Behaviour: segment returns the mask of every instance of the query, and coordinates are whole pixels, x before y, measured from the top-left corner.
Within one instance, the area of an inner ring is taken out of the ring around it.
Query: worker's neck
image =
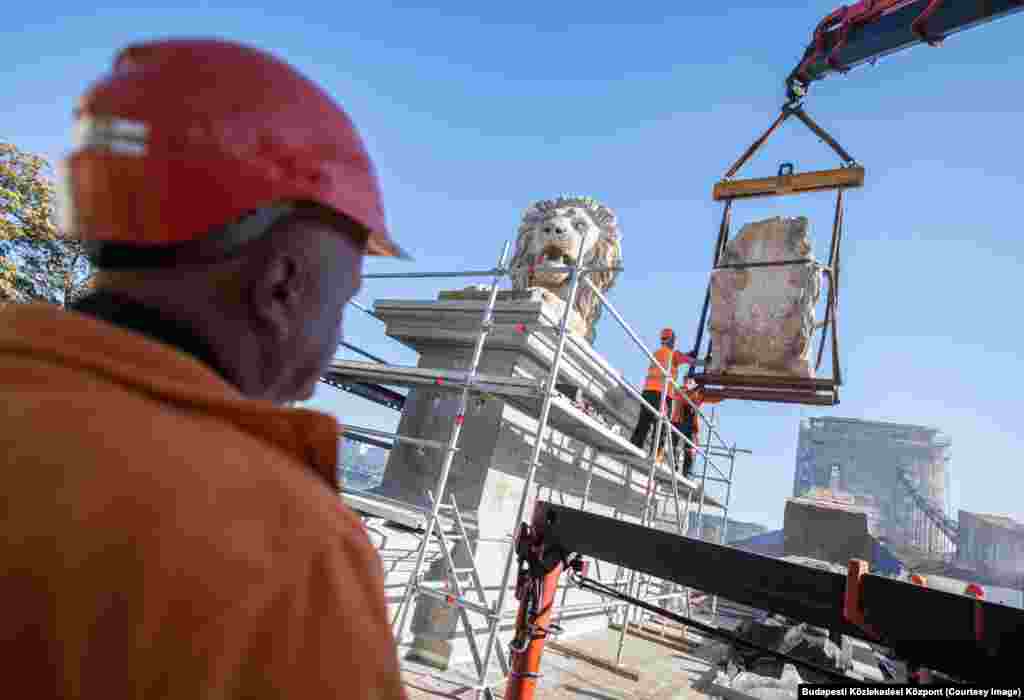
[[[101,288],[71,306],[73,310],[101,319],[119,327],[139,333],[193,356],[247,396],[262,397],[266,392],[259,387],[261,378],[243,370],[247,367],[260,368],[259,357],[243,358],[247,354],[258,355],[257,343],[249,341],[249,333],[230,320],[198,308],[191,313],[166,302],[143,293],[111,288]],[[229,337],[233,340],[229,345],[224,339]]]

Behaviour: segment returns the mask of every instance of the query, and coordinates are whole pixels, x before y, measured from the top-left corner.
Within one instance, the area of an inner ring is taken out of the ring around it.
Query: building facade
[[[1003,579],[1018,587],[1024,579],[1024,525],[1004,516],[980,514],[959,510],[959,526],[960,540],[957,556],[957,564]]]
[[[861,507],[868,513],[868,523],[871,534],[896,547],[905,547],[940,556],[951,555],[955,550],[954,540],[948,534],[957,527],[947,516],[948,473],[951,448],[951,440],[936,428],[841,418],[819,417],[800,421],[793,492],[794,497],[825,498],[839,499]]]

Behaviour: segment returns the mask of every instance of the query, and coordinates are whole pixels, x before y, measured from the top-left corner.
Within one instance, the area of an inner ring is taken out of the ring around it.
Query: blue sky
[[[0,35],[0,57],[7,97],[0,108],[0,138],[54,159],[64,153],[75,98],[127,41],[170,35],[219,35],[276,51],[326,87],[353,116],[378,164],[392,230],[416,263],[369,260],[366,271],[441,270],[490,266],[529,201],[565,192],[592,194],[616,210],[621,221],[626,269],[611,299],[653,346],[661,326],[672,325],[687,339],[696,329],[721,208],[710,200],[711,186],[776,114],[784,80],[820,18],[834,8],[827,2],[635,3],[445,3],[444,11],[415,3],[297,3],[262,8],[244,3],[200,2],[139,9],[128,3],[55,3],[9,6]],[[936,425],[953,437],[953,506],[1024,519],[1020,398],[1024,386],[1018,301],[1024,251],[1017,208],[1022,191],[1020,125],[1024,120],[1020,40],[1024,17],[1018,16],[953,37],[942,49],[921,47],[814,87],[807,108],[867,167],[867,186],[849,197],[842,292],[841,342],[846,382],[842,406],[827,410],[733,402],[721,405],[723,435],[756,453],[738,461],[732,512],[737,517],[780,526],[784,498],[790,494],[798,420],[803,415],[830,415]],[[799,170],[834,166],[835,158],[795,123],[779,133],[745,173],[773,175],[780,161],[794,161]],[[830,227],[830,200],[810,196],[767,205],[736,205],[736,224],[770,215],[807,215],[821,257]],[[348,340],[395,362],[415,363],[415,355],[384,336],[379,323],[352,309],[346,319]],[[390,429],[398,423],[395,414],[324,388],[313,402],[350,422]],[[630,378],[639,382],[647,365],[606,314],[596,347]],[[429,298],[464,281],[368,281],[358,299],[368,305],[378,298]]]

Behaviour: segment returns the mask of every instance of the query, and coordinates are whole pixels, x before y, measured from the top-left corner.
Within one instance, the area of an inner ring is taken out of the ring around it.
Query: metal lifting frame
[[[453,510],[456,522],[462,522],[453,499],[447,499],[447,483],[471,394],[477,392],[500,396],[519,409],[526,397],[540,398],[537,428],[523,491],[514,524],[522,524],[540,460],[545,431],[549,431],[553,407],[568,413],[564,399],[556,391],[566,344],[586,342],[571,336],[567,326],[581,282],[585,283],[651,362],[659,366],[666,379],[662,391],[662,410],[654,409],[617,371],[608,374],[646,410],[657,414],[653,446],[660,444],[663,429],[671,431],[682,444],[694,448],[703,460],[697,516],[698,536],[702,528],[704,508],[709,503],[705,491],[708,482],[726,484],[725,504],[714,503],[724,510],[720,541],[725,535],[735,456],[746,451],[726,444],[719,433],[714,415],[710,419],[680,390],[681,394],[703,418],[708,430],[705,445],[695,443],[672,425],[665,407],[669,386],[682,387],[670,373],[670,367],[661,366],[639,337],[586,275],[608,268],[586,268],[582,262],[582,249],[570,269],[570,293],[558,326],[556,347],[550,371],[539,388],[536,380],[480,375],[478,370],[486,340],[491,329],[500,280],[512,271],[505,267],[510,247],[505,243],[497,268],[464,272],[366,274],[363,279],[386,278],[433,278],[488,275],[493,277],[469,369],[465,373],[354,362],[336,362],[327,378],[332,385],[370,379],[378,384],[396,384],[447,389],[461,388],[460,402],[447,443],[443,443],[347,425],[342,426],[347,435],[391,438],[395,444],[404,443],[443,451],[442,466],[435,488],[429,494],[430,506],[413,570],[395,618],[397,643],[402,643],[407,616],[417,594],[424,594],[458,607],[478,673],[478,692],[492,698],[487,675],[502,619],[516,553],[515,548],[509,550],[495,604],[469,602],[462,596],[453,562],[447,552],[447,540],[440,525],[440,510]],[[629,492],[633,485],[632,470],[635,465],[649,466],[641,523],[650,524],[655,488],[670,482],[679,534],[687,533],[689,511],[696,483],[678,476],[675,450],[667,450],[669,478],[659,475],[655,447],[648,454],[620,440],[620,445],[610,438],[608,429],[594,421],[588,427],[591,435],[588,446],[624,464],[626,471],[624,488]],[[454,596],[425,586],[420,578],[428,546],[435,535],[441,541],[446,567],[455,586]],[[464,610],[479,613],[488,619],[488,637],[481,656]],[[686,523],[680,517],[679,480],[687,482]],[[616,660],[620,664],[629,611],[627,603]],[[592,458],[582,507],[586,509],[597,453]],[[726,457],[730,461],[726,472],[710,458]],[[636,572],[632,572],[627,590],[633,592]],[[374,312],[353,302],[360,310],[379,319]],[[717,472],[718,478],[707,475],[709,466]],[[575,419],[584,424],[588,418],[581,413]],[[589,609],[607,607],[598,604],[583,606]],[[480,582],[474,566],[472,571],[474,582]],[[505,658],[499,654],[499,660],[505,672]],[[483,598],[481,587],[477,585],[478,596]]]
[[[828,279],[829,284],[823,321],[819,324],[822,330],[814,371],[819,371],[823,359],[826,336],[831,335],[832,377],[828,379],[766,376],[747,376],[707,372],[713,349],[710,340],[705,358],[705,371],[699,374],[692,365],[688,374],[705,389],[706,395],[722,398],[829,406],[838,404],[842,375],[839,361],[838,320],[840,265],[845,189],[862,187],[865,171],[838,142],[807,115],[802,106],[787,104],[773,123],[741,156],[714,187],[713,199],[725,202],[719,231],[713,252],[713,276],[716,270],[790,266],[814,264]],[[796,194],[828,190],[836,190],[836,201],[828,264],[813,263],[808,259],[750,263],[721,264],[729,239],[733,201],[739,199]],[[783,162],[776,177],[734,181],[735,175],[790,116],[794,116],[833,150],[842,159],[842,168],[794,174],[792,164]],[[699,355],[710,309],[712,284],[709,280],[692,354]]]

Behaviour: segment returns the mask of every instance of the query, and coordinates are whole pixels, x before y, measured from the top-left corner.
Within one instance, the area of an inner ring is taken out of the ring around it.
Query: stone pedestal
[[[801,556],[842,565],[852,559],[872,560],[873,542],[868,530],[867,515],[862,508],[798,498],[787,499],[784,515],[784,551],[787,556]]]
[[[446,502],[453,494],[471,532],[471,542],[453,548],[457,566],[466,566],[472,557],[481,575],[489,601],[493,603],[510,544],[492,540],[513,534],[515,515],[523,492],[538,421],[532,410],[505,402],[501,397],[474,397],[468,410],[446,490]],[[542,451],[534,488],[528,495],[527,520],[534,500],[540,498],[579,507],[589,482],[589,510],[610,515],[617,511],[630,519],[638,518],[643,505],[644,472],[599,454],[585,443],[554,430]],[[419,368],[468,370],[488,296],[481,292],[443,292],[437,301],[382,300],[375,303],[375,313],[386,323],[386,333],[420,353]],[[493,315],[494,324],[477,371],[483,375],[533,378],[539,385],[550,371],[558,337],[561,303],[536,291],[511,291],[500,294]],[[640,409],[612,379],[616,372],[582,337],[567,342],[558,383],[565,392],[581,390],[583,396],[628,438]],[[390,453],[382,483],[373,493],[426,508],[426,491],[435,489],[443,458],[442,451],[398,444]],[[456,635],[456,611],[428,598],[420,596],[413,616],[413,655],[442,668],[466,652],[461,627]],[[443,442],[448,439],[459,404],[459,392],[422,387],[409,391],[398,433]],[[569,636],[607,624],[602,614],[579,622],[564,622]],[[426,570],[426,581],[441,581],[443,569],[440,557]],[[571,607],[597,598],[575,589],[568,597]],[[609,577],[615,567],[605,565],[604,577]],[[471,615],[481,629],[485,623],[479,616]]]

